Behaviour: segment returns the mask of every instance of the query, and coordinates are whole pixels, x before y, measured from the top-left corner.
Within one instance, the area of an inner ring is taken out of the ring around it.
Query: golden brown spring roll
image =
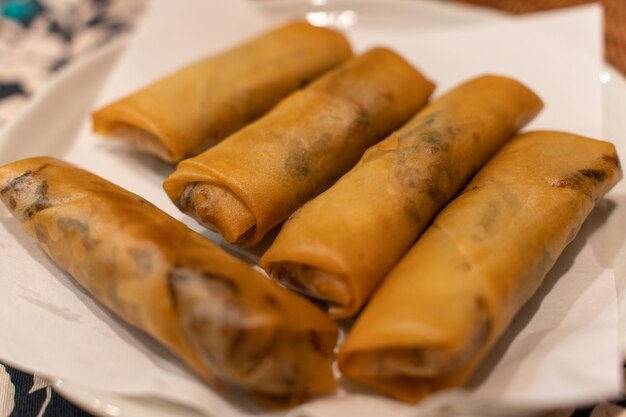
[[[511,141],[471,181],[462,194],[445,208],[430,227],[384,280],[354,325],[339,353],[339,365],[344,375],[399,399],[415,402],[431,391],[462,385],[503,332],[519,309],[536,290],[567,244],[572,241],[595,204],[622,176],[614,145],[609,143],[560,132],[544,131],[524,134]]]
[[[351,51],[347,40],[339,33],[302,22],[294,22],[268,32],[234,48],[194,63],[150,85],[95,112],[93,116],[93,128],[95,132],[107,136],[123,138],[131,142],[140,150],[156,155],[166,161],[175,162],[201,152],[262,115],[284,97],[350,57]]]
[[[211,229],[219,231],[227,242],[248,246],[255,244],[273,227],[286,218],[306,201],[329,186],[356,163],[366,149],[403,123],[426,102],[434,86],[402,58],[390,50],[378,48],[357,57],[319,79],[306,88],[291,95],[261,119],[232,135],[225,141],[196,157],[181,162],[174,173],[165,182],[164,187],[171,199],[180,209]]]
[[[335,385],[331,368],[332,354],[337,336],[336,326],[314,305],[269,280],[143,199],[92,174],[53,158],[31,158],[0,167],[0,197],[26,231],[54,261],[97,299],[126,322],[146,332],[162,343],[207,380],[236,386],[275,400],[298,401],[306,395],[331,390]]]
[[[299,209],[284,225],[277,238],[261,260],[261,265],[275,279],[293,289],[327,302],[330,314],[336,317],[347,317],[357,313],[386,274],[408,249],[446,202],[459,192],[476,170],[507,140],[541,110],[543,104],[536,95],[517,81],[497,76],[483,76],[462,84],[429,105],[399,130],[368,150],[357,165],[328,190]]]

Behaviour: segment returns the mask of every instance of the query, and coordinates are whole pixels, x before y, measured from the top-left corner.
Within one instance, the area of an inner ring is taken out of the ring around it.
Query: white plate
[[[77,61],[65,70],[30,102],[23,112],[0,131],[0,151],[5,157],[11,155],[11,149],[4,145],[9,137],[37,138],[37,153],[41,153],[44,145],[56,154],[62,138],[71,137],[78,129],[105,78],[122,48],[122,43],[108,46]],[[314,0],[309,2],[290,0],[266,0],[258,3],[261,9],[277,19],[296,16],[303,16],[313,23],[339,26],[344,28],[356,25],[379,28],[438,28],[449,25],[457,26],[504,19],[501,15],[490,10],[453,5],[434,1],[402,1]],[[92,414],[99,416],[141,417],[177,416],[188,417],[201,415],[196,411],[158,400],[115,395],[97,391],[56,379],[53,385],[58,392]],[[616,71],[609,68],[600,77],[604,84],[605,116],[604,121],[605,137],[626,140],[626,125],[619,117],[619,109],[626,108],[626,80]],[[21,148],[13,160],[30,153],[28,149]],[[67,100],[67,91],[72,91],[72,100]],[[23,141],[24,146],[28,148],[28,141]]]

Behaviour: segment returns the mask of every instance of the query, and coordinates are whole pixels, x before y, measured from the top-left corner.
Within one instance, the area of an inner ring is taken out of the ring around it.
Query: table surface
[[[77,56],[102,45],[117,37],[127,36],[140,15],[146,0],[83,0],[70,2],[66,0],[3,0],[3,17],[0,21],[0,125],[18,112],[32,94],[44,85],[50,77]],[[22,372],[0,362],[0,417],[13,417],[32,416],[55,417],[59,416],[82,417],[90,415],[56,394],[45,379]],[[607,60],[626,75],[626,0],[602,0],[605,10],[605,43]],[[460,2],[495,8],[513,13],[526,13],[595,2],[592,0],[455,0]],[[617,401],[575,411],[573,417],[599,416],[608,417],[626,416],[626,401]]]

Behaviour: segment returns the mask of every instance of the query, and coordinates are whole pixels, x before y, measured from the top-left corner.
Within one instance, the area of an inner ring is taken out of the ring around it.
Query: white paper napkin
[[[606,224],[618,216],[624,218],[625,204],[621,194],[615,194],[600,202],[576,240],[567,249],[536,296],[529,303],[473,380],[474,389],[445,392],[432,396],[417,408],[394,401],[350,384],[343,384],[335,394],[305,404],[287,413],[292,416],[340,416],[453,415],[480,410],[481,415],[513,415],[531,410],[597,401],[617,395],[620,387],[620,360],[617,347],[617,312],[613,263],[601,250],[607,241],[618,239]],[[120,323],[64,275],[23,232],[3,207],[0,212],[0,357],[19,367],[62,378],[103,391],[160,398],[180,402],[216,416],[279,415],[261,410],[240,397],[218,392],[196,379],[166,351],[141,333]],[[468,78],[486,72],[510,75],[532,86],[546,102],[546,109],[531,127],[561,129],[592,136],[601,137],[599,11],[593,6],[569,12],[522,19],[518,22],[422,33],[416,30],[373,30],[356,27],[349,35],[358,51],[381,43],[398,50],[438,84],[437,94]],[[193,0],[178,1],[154,0],[138,32],[102,91],[99,103],[106,102],[207,53],[214,52],[239,41],[265,27],[267,22],[248,3]],[[101,141],[90,133],[87,121],[77,139],[68,138],[58,154],[144,197],[197,230],[201,228],[178,212],[161,189],[161,181],[172,168],[129,150],[125,145]],[[565,33],[579,34],[586,41],[574,44],[553,34],[555,26]],[[21,138],[11,138],[17,147]]]

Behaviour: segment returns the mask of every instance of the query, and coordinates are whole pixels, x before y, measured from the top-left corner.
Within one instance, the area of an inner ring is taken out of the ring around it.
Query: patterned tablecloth
[[[136,19],[140,15],[146,0],[0,0],[3,11],[3,17],[0,21],[0,125],[18,111],[33,93],[48,81],[50,77],[77,56],[102,45],[116,37],[127,35]]]
[[[78,55],[103,45],[115,37],[126,36],[143,9],[146,0],[0,0],[3,17],[0,21],[0,125],[18,112],[28,99],[58,71]],[[0,362],[0,417],[37,417],[90,416],[56,394],[44,379],[17,370]],[[602,0],[605,8],[606,26],[606,59],[626,74],[626,0]],[[524,13],[592,2],[594,0],[457,0],[468,3],[497,8],[514,13]],[[617,402],[598,405],[592,408],[576,410],[573,417],[626,417],[626,402]]]

